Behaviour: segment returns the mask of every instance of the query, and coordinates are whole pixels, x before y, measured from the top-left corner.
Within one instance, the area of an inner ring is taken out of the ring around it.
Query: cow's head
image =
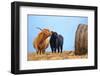
[[[52,35],[52,33],[49,29],[43,28],[45,29],[38,28],[40,27],[36,27],[40,30],[42,31],[39,33],[42,33],[44,38],[47,38]]]

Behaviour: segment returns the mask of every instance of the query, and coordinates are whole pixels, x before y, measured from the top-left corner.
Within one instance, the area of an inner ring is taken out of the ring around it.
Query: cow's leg
[[[54,49],[55,48],[51,47],[51,48],[53,54]]]
[[[54,49],[52,45],[50,45],[52,53],[53,53]]]
[[[54,48],[54,52],[56,53],[56,48]]]
[[[61,52],[62,54],[63,47],[64,46],[59,47],[61,48]]]
[[[39,51],[37,49],[36,53],[38,54]]]
[[[44,55],[45,51],[45,50],[43,50],[42,52]]]
[[[41,49],[39,52],[41,56]]]
[[[58,47],[58,52],[59,54],[60,50],[59,48],[61,47]]]

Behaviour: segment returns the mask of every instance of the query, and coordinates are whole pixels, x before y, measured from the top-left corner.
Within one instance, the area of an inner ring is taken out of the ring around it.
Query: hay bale
[[[84,24],[79,24],[79,25],[76,31],[75,40],[75,53],[76,55],[80,55],[88,53],[88,26]]]

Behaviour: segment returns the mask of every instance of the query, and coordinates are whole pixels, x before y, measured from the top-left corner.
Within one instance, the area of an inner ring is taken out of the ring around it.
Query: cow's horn
[[[42,31],[43,30],[39,27],[35,27],[38,29]]]

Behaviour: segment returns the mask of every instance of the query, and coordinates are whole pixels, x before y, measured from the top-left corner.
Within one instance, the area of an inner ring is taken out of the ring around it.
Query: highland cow
[[[35,39],[33,43],[33,45],[37,52],[37,54],[40,53],[41,54],[45,53],[45,49],[48,47],[49,43],[48,37],[51,36],[52,33],[51,32],[49,29],[43,29],[37,28],[41,30],[41,31]]]

